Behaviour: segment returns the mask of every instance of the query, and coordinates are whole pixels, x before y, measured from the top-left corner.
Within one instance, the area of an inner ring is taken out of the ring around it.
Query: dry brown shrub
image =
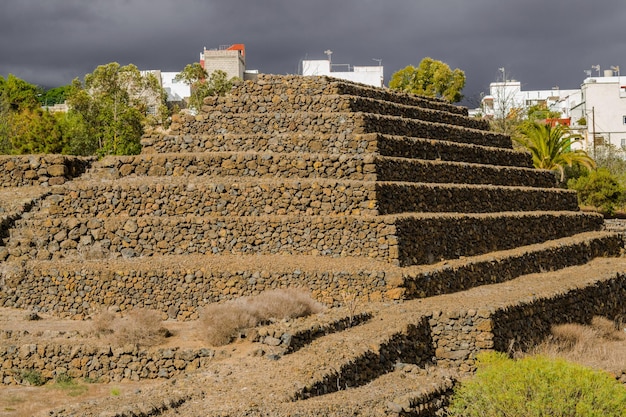
[[[592,318],[591,326],[596,332],[600,337],[606,340],[625,340],[625,335],[623,331],[619,331],[618,327],[616,323],[604,317],[596,316]]]
[[[115,319],[115,314],[108,310],[102,310],[92,316],[92,327],[94,332],[98,335],[104,335],[113,333],[113,323]]]
[[[236,337],[241,330],[256,326],[258,320],[248,312],[240,303],[234,302],[228,302],[224,304],[210,305],[202,309],[199,322],[202,328],[207,341],[214,346],[220,346],[230,343],[234,337]]]
[[[248,307],[252,314],[258,318],[260,322],[265,322],[271,319],[275,319],[279,320],[297,318],[319,313],[324,310],[324,306],[311,298],[310,294],[303,290],[292,288],[266,291],[256,296],[247,299]]]
[[[565,351],[577,349],[578,350],[584,349],[592,344],[592,342],[598,337],[595,331],[589,327],[572,323],[555,326],[551,330],[552,336],[551,344],[558,350]]]
[[[113,330],[112,340],[115,344],[120,345],[133,344],[146,347],[153,346],[163,343],[165,339],[172,335],[163,325],[161,317],[161,313],[154,310],[139,308],[128,311],[125,317],[114,319],[109,327]]]
[[[613,371],[622,369],[623,364],[619,359],[623,349],[620,341],[626,340],[626,335],[616,329],[614,322],[602,317],[594,317],[590,325],[568,324],[553,326],[552,331],[552,337],[534,349],[534,353],[542,354],[555,357],[562,357],[568,360]]]
[[[268,291],[253,297],[244,297],[221,304],[214,304],[206,306],[201,312],[199,322],[202,332],[209,343],[215,346],[219,346],[229,343],[244,330],[272,320],[278,320],[302,317],[321,312],[325,307],[311,298],[310,294],[302,290],[296,289],[280,289]]]

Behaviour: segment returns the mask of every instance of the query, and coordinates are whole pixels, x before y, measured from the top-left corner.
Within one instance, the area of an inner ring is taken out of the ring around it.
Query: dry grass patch
[[[134,344],[139,346],[148,347],[162,344],[166,338],[172,335],[170,331],[163,326],[161,313],[153,310],[139,308],[130,310],[124,317],[119,317],[109,311],[103,311],[95,315],[92,320],[92,326],[95,334],[107,336],[113,344],[119,345]]]
[[[623,329],[619,329],[616,323],[603,317],[596,316],[589,325],[573,324],[575,323],[553,326],[551,337],[545,342],[534,349],[533,353],[562,358],[596,368],[604,369],[617,374],[626,369],[626,345],[622,342],[626,341],[626,333]]]
[[[319,313],[326,309],[323,305],[312,299],[309,293],[298,289],[280,289],[265,292],[253,297],[244,297],[221,304],[215,304],[205,307],[200,314],[199,324],[206,340],[214,346],[220,346],[229,343],[234,339],[241,335],[243,331],[273,320],[291,319]]]

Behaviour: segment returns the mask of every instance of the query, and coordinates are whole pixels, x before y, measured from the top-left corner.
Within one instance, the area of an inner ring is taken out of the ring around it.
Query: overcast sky
[[[387,83],[393,73],[428,56],[465,71],[467,82],[464,94],[473,100],[501,75],[499,67],[523,84],[523,89],[578,88],[592,65],[600,65],[602,71],[618,65],[626,71],[626,2],[619,0],[255,0],[0,0],[0,75],[13,74],[29,82],[48,87],[69,84],[74,77],[82,77],[99,65],[115,61],[123,65],[133,63],[141,69],[181,70],[186,64],[197,61],[203,47],[212,48],[235,43],[245,43],[247,68],[275,74],[297,73],[300,59],[325,59],[324,50],[333,50],[332,63],[357,65],[377,65],[376,59],[382,59]]]

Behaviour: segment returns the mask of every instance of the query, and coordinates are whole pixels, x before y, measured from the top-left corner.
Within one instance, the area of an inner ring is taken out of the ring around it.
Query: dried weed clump
[[[99,335],[108,335],[112,343],[118,345],[133,344],[146,347],[153,346],[163,343],[163,341],[172,334],[163,326],[161,314],[154,310],[140,308],[131,310],[123,317],[118,317],[113,313],[109,311],[104,311],[94,315],[92,325],[94,332]]]
[[[244,297],[221,304],[213,304],[206,307],[201,311],[199,323],[201,327],[201,331],[209,343],[215,346],[219,346],[229,343],[246,329],[274,320],[290,319],[319,313],[325,309],[323,305],[312,299],[309,293],[299,289],[280,289],[265,292],[253,297]]]
[[[572,323],[554,326],[551,331],[552,335],[548,340],[537,347],[533,352],[553,357],[562,357],[568,360],[606,369],[616,369],[621,366],[616,358],[620,356],[616,351],[624,345],[620,342],[626,340],[626,333],[618,328],[616,323],[603,317],[597,316],[592,319],[590,325],[585,325]]]

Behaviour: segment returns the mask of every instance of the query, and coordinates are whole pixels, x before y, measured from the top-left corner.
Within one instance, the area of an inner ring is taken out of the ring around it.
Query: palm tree
[[[561,177],[561,182],[565,181],[565,166],[571,166],[576,163],[580,164],[590,169],[595,168],[595,162],[584,150],[572,150],[571,145],[580,139],[578,136],[571,134],[568,127],[561,125],[552,126],[549,124],[539,123],[534,123],[526,124],[522,129],[523,136],[514,138],[514,140],[531,152],[533,160],[533,163],[536,168],[552,170],[559,170]]]

